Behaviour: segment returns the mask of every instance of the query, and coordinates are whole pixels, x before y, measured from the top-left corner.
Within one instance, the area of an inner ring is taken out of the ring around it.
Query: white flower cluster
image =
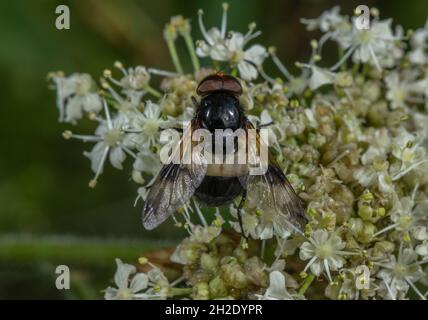
[[[129,300],[154,299],[152,300],[166,299],[171,294],[174,284],[170,284],[168,280],[159,268],[149,262],[144,258],[140,258],[139,261],[142,265],[147,264],[152,268],[147,272],[138,272],[135,266],[129,264],[123,263],[120,259],[116,259],[117,269],[114,278],[115,287],[108,287],[105,291],[105,300]]]
[[[165,28],[164,34],[176,71],[170,72],[140,66],[126,70],[120,62],[115,64],[120,77],[106,69],[98,86],[89,75],[53,73],[51,77],[57,90],[60,120],[74,124],[85,115],[98,124],[94,135],[79,135],[67,130],[63,136],[96,143],[85,155],[90,159],[95,176],[89,183],[94,188],[108,160],[114,168],[121,169],[127,157],[133,160],[132,177],[139,185],[138,198],[145,199],[146,189],[159,171],[160,130],[179,126],[192,117],[194,110],[192,100],[198,81],[218,68],[241,78],[244,90],[241,101],[251,122],[269,127],[269,142],[274,156],[296,191],[305,202],[308,222],[304,233],[297,233],[289,229],[282,216],[265,208],[259,208],[257,194],[249,195],[243,210],[243,225],[250,237],[248,241],[241,236],[234,203],[226,213],[217,209],[215,221],[206,221],[203,208],[195,201],[184,206],[174,218],[176,226],[185,228],[190,236],[176,247],[171,259],[183,266],[183,275],[171,284],[157,266],[148,273],[136,273],[136,269],[117,260],[118,268],[115,279],[118,289],[107,288],[106,298],[155,299],[182,296],[198,299],[310,299],[312,293],[334,299],[406,299],[410,297],[425,299],[428,282],[428,77],[428,25],[413,32],[404,32],[400,26],[393,28],[391,19],[381,20],[377,9],[371,8],[371,28],[362,30],[355,27],[355,18],[341,15],[338,6],[313,19],[302,19],[308,30],[320,30],[321,39],[312,41],[309,61],[295,63],[301,70],[300,75],[292,75],[278,57],[275,48],[255,44],[247,48],[249,42],[260,34],[253,22],[246,33],[227,31],[227,4],[223,4],[222,24],[207,31],[202,20],[203,11],[199,11],[199,27],[205,39],[193,43],[189,21],[180,16],[172,18]],[[184,39],[194,70],[190,73],[184,73],[175,44],[180,38]],[[339,53],[336,64],[329,67],[323,66],[322,48],[327,41],[335,43]],[[282,77],[268,76],[263,69],[263,63],[270,56]],[[160,89],[150,86],[151,76],[162,77]],[[207,58],[207,68],[201,68],[199,58]],[[267,247],[275,254],[273,260],[266,257]]]

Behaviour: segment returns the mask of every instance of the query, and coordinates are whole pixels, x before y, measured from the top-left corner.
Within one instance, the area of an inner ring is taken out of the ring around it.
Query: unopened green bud
[[[244,263],[246,261],[247,257],[247,251],[246,253],[245,249],[240,248],[236,248],[233,253],[233,256],[237,258],[237,259],[240,263]],[[246,241],[243,242],[247,243]]]
[[[222,279],[218,276],[217,276],[209,282],[209,287],[211,299],[215,299],[225,297],[228,295],[228,292],[224,283]]]
[[[175,25],[170,23],[169,23],[165,25],[164,32],[164,38],[168,41],[174,41],[177,37],[177,30]]]
[[[236,261],[232,261],[222,266],[221,267],[223,277],[222,275],[223,280],[224,280],[228,285],[237,289],[242,289],[247,287],[248,283],[248,279],[241,266]]]
[[[361,233],[363,228],[364,224],[362,220],[363,219],[357,218],[352,218],[348,221],[348,225],[351,230],[355,233],[357,234]]]
[[[196,300],[206,300],[210,299],[210,292],[208,283],[204,282],[201,282],[194,285],[193,290],[193,298]]]
[[[310,237],[310,236],[312,232],[312,228],[310,224],[306,224],[305,229],[305,231],[304,232],[306,237]]]
[[[373,238],[374,233],[375,235],[376,229],[375,225],[370,222],[364,222],[364,223],[363,227],[361,231],[357,236],[358,240],[364,243],[367,243],[370,242]]]
[[[361,197],[362,200],[369,201],[374,200],[374,196],[370,191],[366,190]]]
[[[62,135],[63,135],[64,139],[70,139],[72,136],[73,135],[71,131],[69,130],[65,130],[67,131],[64,131]]]
[[[335,84],[340,87],[347,87],[352,86],[353,82],[353,80],[352,75],[348,72],[338,72],[335,79]]]
[[[359,209],[358,213],[361,218],[366,221],[371,221],[371,220],[373,216],[373,211],[374,211],[370,206],[366,205],[361,205],[359,208]]]
[[[377,215],[380,217],[384,217],[386,213],[386,212],[385,208],[381,207],[377,209]]]
[[[317,210],[313,208],[310,208],[308,211],[309,216],[314,217],[318,215]]]
[[[179,252],[181,259],[187,263],[185,264],[191,264],[196,263],[200,256],[202,251],[205,247],[201,244],[196,242],[194,242],[187,239],[182,242],[181,247],[180,254]]]
[[[338,295],[338,299],[341,300],[346,300],[347,298],[347,294],[343,293],[342,293]]]
[[[207,253],[203,253],[201,256],[200,263],[202,268],[207,271],[212,272],[214,273],[217,268],[219,261],[219,259]]]
[[[410,242],[411,239],[409,234],[407,231],[403,236],[403,241],[408,242]]]
[[[267,287],[268,285],[268,279],[267,275],[264,271],[265,266],[263,262],[256,256],[249,258],[246,262],[245,261],[244,267],[246,274],[251,282],[257,286],[262,287]]]

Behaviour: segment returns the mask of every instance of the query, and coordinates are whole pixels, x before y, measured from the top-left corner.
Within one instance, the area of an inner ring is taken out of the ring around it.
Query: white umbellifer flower
[[[103,88],[108,91],[117,103],[117,108],[121,111],[135,110],[140,103],[144,95],[148,93],[157,98],[161,98],[161,93],[151,87],[149,83],[151,78],[151,74],[160,75],[168,77],[174,77],[176,74],[166,71],[151,68],[147,68],[144,66],[139,66],[132,68],[125,69],[122,64],[123,63],[116,61],[114,66],[121,71],[122,77],[118,80],[114,78],[112,72],[108,69],[104,71],[104,78],[101,83]],[[125,98],[118,94],[106,80],[108,80],[112,83],[121,88],[121,92],[125,97]]]
[[[416,246],[415,251],[417,254],[425,258],[426,259],[428,259],[428,237],[427,240],[425,240],[420,244]]]
[[[97,128],[96,134],[100,139],[90,152],[85,152],[85,154],[91,161],[91,168],[96,174],[91,183],[96,183],[99,176],[103,171],[104,164],[108,155],[112,166],[118,169],[122,170],[122,162],[126,159],[126,154],[123,149],[124,147],[120,145],[121,134],[122,127],[120,123],[116,123],[113,121],[110,125],[102,124]]]
[[[427,263],[428,260],[417,261],[418,256],[412,248],[404,248],[401,246],[397,257],[391,256],[387,262],[380,263],[376,262],[373,263],[382,269],[377,273],[377,277],[382,280],[384,285],[387,289],[384,294],[385,298],[394,300],[401,296],[405,296],[410,286],[419,296],[421,299],[425,300],[424,296],[414,284],[424,276],[421,265]]]
[[[361,161],[363,165],[367,165],[371,164],[376,161],[382,161],[386,160],[387,154],[391,148],[391,139],[388,130],[383,128],[373,131],[368,135],[362,137],[361,140],[370,143],[368,148],[361,157]]]
[[[428,162],[426,155],[426,151],[422,144],[427,133],[423,132],[423,137],[418,137],[414,134],[410,133],[404,128],[400,128],[397,136],[393,139],[392,146],[392,155],[396,158],[401,162],[399,167],[394,167],[393,180],[397,180],[399,179],[411,171],[418,168],[421,165]]]
[[[330,70],[333,71],[339,68],[352,54],[354,62],[369,63],[375,66],[378,70],[382,70],[382,66],[386,65],[390,66],[390,57],[387,56],[394,50],[398,50],[393,42],[398,39],[393,33],[391,27],[391,20],[376,21],[376,20],[371,23],[370,29],[358,29],[354,24],[351,32],[337,40],[341,46],[346,49],[346,51],[340,61],[333,66]]]
[[[209,57],[216,61],[226,61],[228,57],[228,52],[225,43],[226,39],[227,25],[227,17],[228,5],[223,3],[223,12],[221,24],[221,30],[216,27],[212,28],[207,32],[202,19],[203,13],[202,9],[198,11],[199,20],[198,18],[200,30],[205,40],[200,41],[197,43],[197,47],[196,52],[198,56],[203,57]]]
[[[265,208],[262,212],[259,217],[259,223],[257,224],[255,232],[256,232],[258,238],[262,240],[271,238],[275,236],[275,235],[281,238],[286,238],[290,236],[293,230],[286,222],[286,218],[280,214],[275,210],[267,208]]]
[[[126,146],[123,139],[124,135],[123,128],[124,130],[126,119],[119,116],[115,119],[111,119],[107,104],[104,100],[104,106],[106,118],[105,120],[100,120],[101,122],[94,135],[75,135],[68,131],[64,132],[64,137],[69,138],[74,138],[88,142],[96,142],[96,143],[92,150],[84,153],[91,161],[91,168],[95,174],[95,176],[90,182],[90,187],[94,187],[96,185],[98,177],[102,174],[105,162],[108,156],[112,166],[118,169],[122,169],[122,164],[126,157],[126,152],[136,158],[135,154]]]
[[[138,66],[134,68],[129,68],[127,72],[124,72],[124,76],[120,81],[121,84],[124,89],[131,90],[144,90],[148,84],[150,80],[150,75],[146,68],[143,66]]]
[[[312,234],[310,238],[300,246],[300,250],[299,257],[303,260],[310,260],[304,268],[304,272],[310,268],[311,272],[318,277],[323,271],[325,271],[330,282],[332,282],[331,274],[330,271],[338,271],[345,263],[344,255],[351,255],[356,254],[351,252],[343,251],[346,245],[338,235],[334,233],[331,234],[327,231],[323,229],[317,229]]]
[[[220,227],[212,226],[208,226],[204,227],[196,225],[191,227],[191,235],[190,239],[197,242],[204,243],[209,243],[214,239],[219,236],[221,232],[221,228]]]
[[[369,29],[364,29],[360,30],[354,27],[354,36],[352,40],[351,49],[352,49],[354,45],[355,51],[353,57],[354,62],[370,63],[375,66],[380,71],[383,63],[382,58],[390,48],[392,42],[396,40],[391,28],[391,24],[392,20],[388,20],[380,21],[373,21]]]
[[[134,105],[138,105],[141,99],[148,89],[149,87],[150,75],[147,69],[143,66],[137,66],[137,67],[126,70],[122,67],[123,76],[119,83],[123,89],[123,92]]]
[[[394,186],[392,182],[392,179],[388,172],[388,167],[389,165],[387,161],[376,161],[372,164],[367,165],[355,170],[354,177],[362,186],[367,187],[378,187],[381,192],[385,194],[389,194],[394,192]]]
[[[327,40],[332,39],[338,42],[340,46],[347,47],[352,38],[352,25],[349,20],[349,17],[343,16],[339,14],[340,8],[337,6],[329,10],[322,13],[318,18],[314,19],[301,19],[301,22],[307,26],[307,30],[311,31],[318,29],[324,33],[318,43],[318,47],[317,49],[319,55],[323,47]]]
[[[346,299],[351,299],[358,300],[362,293],[369,296],[373,296],[375,293],[375,279],[369,277],[368,279],[362,274],[357,273],[355,268],[351,268],[347,269],[342,269],[340,272],[340,277],[343,278],[338,295],[340,299],[340,295],[344,295]],[[369,282],[367,290],[365,285],[366,285],[365,281]]]
[[[428,58],[425,52],[428,46],[427,39],[428,41],[428,20],[424,28],[417,29],[412,35],[410,43],[412,49],[408,54],[410,62],[417,65],[423,65],[428,62]]]
[[[406,106],[405,101],[409,92],[409,87],[407,83],[400,81],[398,72],[392,72],[385,77],[385,82],[388,89],[387,94],[386,92],[386,97],[390,102],[393,109]]]
[[[339,14],[340,10],[340,6],[336,6],[331,9],[323,12],[319,17],[314,19],[309,19],[303,18],[299,21],[306,25],[307,30],[311,31],[319,29],[321,31],[325,33],[326,32],[333,30],[340,24],[344,21],[345,17]]]
[[[259,220],[256,214],[251,213],[243,208],[241,211],[242,221],[244,232],[252,238],[255,239],[259,238],[259,234],[256,232],[256,228],[259,223]],[[238,222],[236,221],[229,221],[229,223],[237,233],[242,231],[240,226]],[[230,212],[232,216],[236,219],[238,218],[237,215],[237,210],[235,206],[231,204],[230,208]]]
[[[279,153],[281,150],[280,142],[282,142],[285,138],[285,131],[284,128],[286,127],[279,123],[275,123],[267,110],[263,110],[261,114],[260,115],[260,121],[259,126],[265,127],[269,130],[268,133],[268,146],[272,147],[278,151]]]
[[[151,264],[152,268],[147,274],[151,288],[149,288],[146,292],[149,298],[154,299],[165,299],[168,297],[170,290],[174,283],[170,284],[167,278],[161,270],[157,267]]]
[[[400,108],[407,108],[410,101],[411,102],[416,102],[418,98],[422,98],[422,95],[426,95],[428,91],[427,87],[427,83],[426,79],[415,81],[414,80],[417,75],[411,71],[407,72],[403,72],[400,74],[396,71],[391,71],[385,78],[385,83],[388,89],[386,94],[386,98],[390,101],[390,105],[392,109]]]
[[[117,269],[114,277],[114,281],[117,287],[109,287],[105,290],[105,294],[104,298],[107,300],[125,300],[140,299],[146,297],[146,295],[140,292],[148,288],[149,278],[146,274],[142,273],[137,273],[136,275],[136,270],[135,266],[124,263],[119,259],[116,259]],[[133,276],[131,282],[130,280],[130,276]]]
[[[207,32],[203,23],[202,18],[203,12],[199,10],[199,22],[200,28],[205,40],[198,42],[197,55],[201,57],[209,57],[216,61],[229,61],[232,66],[237,68],[242,79],[249,81],[257,78],[258,74],[257,67],[261,65],[267,56],[266,48],[260,45],[253,45],[248,49],[244,49],[248,42],[260,35],[260,31],[254,32],[255,24],[250,24],[248,33],[244,35],[237,32],[230,32],[230,36],[226,38],[227,20],[227,16],[228,4],[223,4],[223,15],[221,25],[221,29],[214,27]]]
[[[313,64],[298,64],[301,66],[307,68],[311,70],[311,74],[309,80],[309,87],[311,90],[315,90],[324,85],[334,83],[334,82],[336,78],[336,74],[333,72],[327,69],[319,67]]]
[[[154,175],[158,173],[161,168],[161,164],[159,160],[159,157],[148,148],[145,149],[141,148],[142,150],[137,154],[137,158],[134,163],[133,166],[134,170],[139,171],[137,172],[148,173]]]
[[[98,113],[102,108],[102,104],[100,96],[95,91],[95,83],[89,74],[81,74],[75,73],[66,78],[62,76],[54,76],[53,80],[55,83],[57,91],[57,105],[60,114],[59,121],[63,121],[73,123],[82,118],[84,112],[88,112]]]
[[[262,64],[264,60],[267,56],[266,48],[260,45],[254,45],[249,48],[245,50],[244,48],[249,41],[254,38],[257,33],[253,34],[250,27],[250,31],[245,36],[241,34],[236,32],[232,32],[230,38],[226,40],[226,46],[228,50],[228,59],[233,66],[237,66],[240,75],[242,79],[249,81],[257,78],[258,74],[257,68]]]
[[[296,77],[292,77],[287,84],[287,85],[289,89],[290,95],[293,94],[299,95],[303,93],[303,91],[307,88],[309,80],[308,78],[309,76],[309,71],[308,73],[304,72],[306,70],[304,70],[300,76]]]
[[[420,211],[418,206],[415,206],[415,196],[414,194],[410,197],[404,197],[399,200],[395,200],[393,208],[390,211],[390,216],[393,223],[379,231],[374,235],[377,236],[387,231],[392,229],[409,234],[409,233],[417,240],[423,240],[427,239],[427,227],[428,223],[427,218],[425,212]]]
[[[143,113],[137,111],[133,118],[130,122],[128,130],[130,133],[126,139],[128,144],[133,146],[138,149],[144,150],[156,144],[159,139],[160,134],[160,130],[166,122],[161,118],[161,110],[159,105],[148,100],[145,104]]]
[[[257,295],[259,300],[294,300],[292,295],[287,291],[285,277],[282,272],[278,271],[272,271],[269,275],[269,286],[265,291],[264,295]]]

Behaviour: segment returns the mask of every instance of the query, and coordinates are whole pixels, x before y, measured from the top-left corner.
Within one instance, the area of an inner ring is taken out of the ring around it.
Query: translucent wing
[[[302,200],[298,196],[282,171],[276,163],[270,153],[268,153],[268,160],[267,169],[264,174],[249,174],[240,179],[244,187],[247,191],[247,198],[252,197],[257,200],[259,208],[263,211],[263,209],[271,209],[284,216],[285,223],[292,227],[293,229],[302,231],[307,221],[304,215],[305,211]],[[263,148],[260,147],[264,142],[257,133],[257,139],[255,144],[249,141],[248,148],[248,158],[250,163]],[[254,129],[250,122],[247,122],[246,129]]]
[[[191,136],[191,132],[197,127],[197,122],[193,121],[191,126],[189,126],[183,134],[182,139],[172,154],[170,159],[170,163],[164,165],[155,181],[151,187],[145,201],[142,218],[144,227],[149,230],[154,229],[173,214],[191,198],[195,191],[202,181],[205,175],[207,167],[205,160],[200,154],[193,153],[191,164],[175,163],[171,160],[181,152],[181,156],[190,150],[191,140],[183,138]]]

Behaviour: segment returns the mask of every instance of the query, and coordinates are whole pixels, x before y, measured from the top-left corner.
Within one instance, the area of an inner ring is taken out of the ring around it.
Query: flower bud
[[[370,222],[364,222],[363,227],[361,231],[357,236],[357,238],[360,242],[365,243],[367,243],[373,240],[373,235],[375,234],[376,230],[376,229],[375,225]]]
[[[351,73],[347,72],[338,72],[335,79],[335,84],[340,87],[347,87],[352,86],[353,82],[353,79]]]
[[[239,247],[235,249],[233,253],[233,256],[236,257],[239,263],[244,263],[246,261],[247,257],[247,252],[241,248]]]
[[[265,265],[264,264],[258,257],[254,256],[247,260],[244,265],[245,272],[248,277],[249,281],[256,285],[257,286],[263,287],[267,287],[268,285],[268,277],[264,270]]]
[[[210,299],[210,292],[208,283],[204,282],[200,282],[200,283],[195,284],[193,288],[193,292],[192,295],[195,300],[206,300]]]
[[[222,279],[218,276],[217,276],[209,282],[209,287],[211,299],[215,299],[225,297],[228,295],[228,292],[224,283]]]
[[[366,204],[364,204],[360,206],[359,207],[358,213],[361,218],[365,221],[372,221],[373,216],[374,212],[374,211],[371,207]]]
[[[386,257],[393,253],[395,246],[392,242],[386,241],[380,241],[375,243],[373,251],[373,256],[378,257]]]
[[[216,271],[219,261],[220,260],[216,257],[212,255],[207,253],[203,253],[201,256],[200,261],[201,267],[205,270],[213,273]]]
[[[235,260],[237,259],[233,259],[228,261],[224,265],[223,263],[221,267],[222,275],[223,280],[230,286],[237,289],[242,289],[247,287],[248,283],[248,279],[246,275],[243,270],[242,266]],[[231,258],[233,257],[228,257]]]
[[[192,241],[189,239],[185,239],[180,245],[177,249],[177,256],[179,261],[184,264],[191,264],[196,263],[205,247],[204,245],[197,242]]]

